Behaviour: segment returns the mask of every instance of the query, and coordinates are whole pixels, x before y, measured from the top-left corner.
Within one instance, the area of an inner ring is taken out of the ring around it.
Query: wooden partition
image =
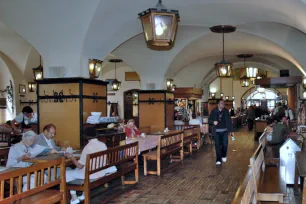
[[[139,114],[139,128],[151,126],[150,130],[152,133],[160,131],[162,132],[166,127],[170,130],[174,128],[174,96],[173,92],[162,90],[140,90],[138,98]]]
[[[64,145],[64,141],[68,141],[71,146],[75,149],[78,149],[84,146],[83,130],[83,126],[86,122],[87,117],[90,116],[91,112],[102,112],[102,116],[106,116],[107,112],[107,91],[106,87],[107,83],[103,81],[80,78],[60,78],[58,79],[46,79],[39,81],[37,85],[38,101],[38,119],[39,132],[46,124],[53,123],[57,128],[57,135],[55,136],[55,140],[60,142],[60,145]]]
[[[217,107],[217,104],[218,100],[221,100],[219,99],[209,99],[208,102],[208,107],[209,115],[211,111]],[[231,100],[224,100],[225,108],[229,110],[230,109],[233,107],[233,101]]]

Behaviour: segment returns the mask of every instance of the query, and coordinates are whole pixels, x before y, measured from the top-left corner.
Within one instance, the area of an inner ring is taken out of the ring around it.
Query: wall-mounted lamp
[[[36,83],[34,82],[29,82],[28,85],[29,92],[35,92],[36,90]]]
[[[167,79],[166,82],[166,86],[168,90],[172,90],[172,86],[175,85],[173,83],[173,79]]]
[[[235,100],[235,96],[232,96],[232,100]]]
[[[226,96],[225,99],[228,100],[229,100],[229,96]]]
[[[221,92],[220,97],[223,98],[224,96],[223,92],[222,94]]]
[[[215,98],[215,93],[211,93],[211,97],[214,98]]]
[[[173,84],[172,87],[172,91],[174,92],[176,88],[176,85]]]

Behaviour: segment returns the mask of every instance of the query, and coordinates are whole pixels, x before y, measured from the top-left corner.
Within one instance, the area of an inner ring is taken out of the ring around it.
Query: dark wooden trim
[[[106,85],[109,83],[101,80],[95,80],[86,78],[78,77],[73,77],[71,78],[46,78],[42,80],[37,80],[37,84],[57,84],[74,83],[78,83],[83,82],[81,83],[91,84]]]
[[[86,96],[78,95],[65,95],[63,96],[40,96],[38,97],[39,101],[41,99],[60,99],[58,98],[63,99],[80,99],[81,97],[87,99],[96,99],[105,100],[108,98],[104,96],[92,96],[84,95]]]
[[[171,100],[140,100],[139,99],[138,104],[141,103],[167,103],[171,104],[175,102]]]
[[[175,94],[171,91],[165,90],[139,90],[138,93],[168,93]]]
[[[81,96],[85,99],[96,99],[105,100],[108,98],[105,96],[93,96],[83,95]]]
[[[166,107],[166,91],[164,94],[164,128],[168,127],[167,126],[167,122],[166,124],[167,119],[167,115],[166,112],[167,114]]]
[[[38,135],[40,132],[40,112],[39,97],[39,84],[37,83],[36,89],[37,103],[37,117],[38,115],[37,120],[38,128],[37,126]]]
[[[80,81],[79,86],[79,113],[80,119],[79,117],[80,127],[80,147],[83,148],[84,146],[83,128],[83,97],[84,99],[83,92],[83,83],[84,82]]]
[[[28,101],[24,101],[20,100],[20,105],[26,104],[31,105],[37,105],[38,102],[36,101],[32,101],[34,100],[30,101],[32,100]]]

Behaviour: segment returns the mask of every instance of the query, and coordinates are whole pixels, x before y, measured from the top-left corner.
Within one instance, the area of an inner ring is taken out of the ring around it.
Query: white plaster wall
[[[220,98],[220,92],[221,94],[220,90],[221,92],[220,87],[220,78],[215,79],[209,86],[209,89],[212,94],[212,92],[216,93],[216,97],[215,95],[216,98]]]
[[[125,81],[125,72],[129,72],[134,71],[134,70],[126,65],[119,66],[121,64],[117,65],[117,79],[122,82],[121,83],[121,87],[119,91],[110,91],[107,93],[115,93],[115,95],[113,96],[107,96],[107,100],[114,103],[118,102],[118,107],[119,115],[122,119],[124,116],[124,102],[123,93],[128,90],[135,89],[140,89],[140,82],[138,81]],[[115,77],[115,70],[113,69],[110,70],[109,69],[109,68],[114,66],[114,64],[108,64],[102,68],[102,75],[102,80],[109,79],[114,79]],[[108,106],[108,115],[110,110],[110,106]],[[108,72],[103,71],[103,70],[109,70]]]
[[[14,82],[11,74],[8,68],[5,63],[1,60],[0,61],[0,90],[5,90],[7,86],[11,85],[10,84],[10,80],[11,80],[13,85],[14,91],[16,90],[14,86]],[[11,104],[7,104],[8,108],[6,110],[6,118],[11,121],[14,116],[14,114],[11,109]],[[0,93],[0,97],[3,98],[7,98],[7,95],[4,93]]]

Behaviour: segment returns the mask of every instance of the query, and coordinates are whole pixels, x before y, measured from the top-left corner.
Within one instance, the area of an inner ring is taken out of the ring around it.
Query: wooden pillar
[[[173,92],[162,90],[140,90],[138,93],[139,121],[139,128],[151,126],[151,132],[163,131],[166,127],[170,130],[173,130],[174,126],[174,96]]]
[[[289,106],[292,110],[296,110],[296,98],[297,94],[296,92],[297,90],[295,85],[287,88],[288,104],[288,108]]]

